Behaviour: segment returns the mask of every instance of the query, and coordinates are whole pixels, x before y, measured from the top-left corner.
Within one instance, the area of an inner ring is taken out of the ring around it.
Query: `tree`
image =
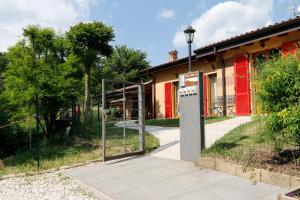
[[[100,92],[99,84],[102,78],[106,78],[118,80],[122,80],[134,82],[139,82],[143,79],[139,75],[140,71],[149,67],[150,65],[146,59],[148,54],[139,50],[135,50],[124,45],[122,46],[115,46],[112,55],[101,61],[101,66],[95,69],[93,73],[93,80],[94,92]]]
[[[139,75],[140,71],[149,67],[150,65],[148,61],[146,60],[147,54],[144,52],[130,48],[126,46],[116,46],[114,49],[112,56],[106,59],[104,63],[105,70],[107,71],[111,70],[111,72],[114,78],[119,80],[123,80],[135,82],[138,82],[142,79]]]
[[[0,52],[0,75],[5,71],[7,64],[8,66],[8,61],[7,56],[5,52]]]
[[[8,64],[8,61],[7,56],[5,52],[0,52],[0,94],[3,89],[3,80],[2,75],[4,71],[5,71]]]
[[[38,26],[30,26],[24,29],[24,39],[18,42],[16,45],[9,49],[7,54],[9,62],[6,72],[4,73],[5,87],[5,94],[9,99],[10,103],[21,109],[20,115],[28,114],[33,111],[35,100],[37,94],[41,102],[43,119],[46,126],[46,134],[49,139],[54,135],[55,121],[57,114],[61,108],[68,108],[73,98],[81,93],[80,67],[79,60],[73,56],[66,57],[66,52],[64,36],[59,35],[49,28],[42,28]]]
[[[112,52],[112,48],[109,44],[114,38],[114,33],[112,27],[107,26],[100,22],[92,22],[90,23],[80,23],[70,28],[70,29],[67,33],[68,42],[71,52],[79,58],[84,67],[85,71],[85,109],[88,113],[91,109],[91,68],[95,66],[97,60],[102,57],[106,57],[110,56]]]
[[[2,52],[0,52],[0,114],[0,126],[6,125],[9,124],[9,120],[10,116],[9,108],[7,100],[3,94],[3,76],[2,78],[4,71],[5,71],[8,64],[8,61],[6,53]],[[6,127],[4,128],[0,128],[0,158],[4,155],[5,151],[9,146],[7,146],[11,144],[6,144],[8,143],[7,141],[9,137],[11,134],[11,129],[10,127]]]

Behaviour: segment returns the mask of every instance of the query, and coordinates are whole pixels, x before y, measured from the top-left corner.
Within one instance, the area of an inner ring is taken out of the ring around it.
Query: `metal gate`
[[[102,156],[103,161],[141,154],[145,153],[145,102],[144,85],[141,83],[135,83],[123,81],[107,80],[103,79],[102,82]]]

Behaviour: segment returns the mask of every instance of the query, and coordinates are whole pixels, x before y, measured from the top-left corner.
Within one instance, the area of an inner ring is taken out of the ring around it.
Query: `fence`
[[[73,164],[76,160],[80,161],[81,159],[75,157],[89,149],[98,148],[99,155],[88,155],[93,159],[100,158],[100,146],[94,146],[95,143],[91,136],[92,134],[88,136],[83,133],[88,123],[84,123],[80,111],[80,104],[74,99],[63,108],[58,111],[54,117],[50,120],[50,115],[47,121],[46,119],[45,112],[43,112],[44,107],[41,106],[41,100],[37,97],[36,97],[33,114],[23,117],[23,119],[12,122],[6,124],[0,125],[0,136],[1,140],[0,155],[0,159],[3,159],[5,166],[3,173],[13,173],[33,171],[43,169],[56,168],[64,164]]]
[[[41,143],[40,145],[41,139],[40,134],[41,128],[38,124],[40,125],[38,112],[34,113],[36,114],[24,116],[20,118],[15,119],[15,121],[3,120],[6,124],[0,124],[0,159],[6,158],[5,164],[12,167],[18,164],[24,160],[33,164],[38,170],[40,166],[40,151]],[[35,102],[35,106],[37,110],[40,109],[37,102]]]
[[[144,153],[145,149],[145,131],[144,125],[145,115],[144,88],[143,84],[131,83],[130,82],[106,80],[102,80],[102,139],[102,154],[103,160],[105,160],[137,154]]]
[[[57,168],[63,165],[71,165],[75,163],[83,163],[90,160],[106,160],[145,153],[145,130],[144,125],[145,115],[144,88],[143,84],[139,84],[127,82],[103,80],[102,88],[103,92],[92,97],[90,110],[86,109],[82,101],[74,99],[62,108],[53,116],[49,114],[45,116],[44,108],[41,104],[41,99],[36,98],[34,114],[28,116],[23,120],[0,125],[0,137],[3,144],[0,149],[0,159],[4,160],[5,166],[4,173],[12,172],[15,173],[19,172],[40,170],[53,168]],[[14,136],[14,134],[19,135],[13,138],[16,142],[13,147],[9,145],[5,146],[12,138],[5,140],[5,137]]]
[[[204,108],[207,108],[205,122],[205,148],[204,155],[208,155],[216,157],[220,157],[243,165],[246,167],[254,167],[266,169],[293,175],[300,175],[300,155],[299,146],[293,142],[287,133],[283,133],[278,135],[266,128],[268,124],[267,117],[269,115],[259,114],[257,103],[256,94],[255,81],[249,81],[249,77],[243,76],[237,77],[235,81],[233,77],[226,77],[225,93],[221,86],[222,80],[213,75],[206,77],[206,83],[207,97],[204,93]]]

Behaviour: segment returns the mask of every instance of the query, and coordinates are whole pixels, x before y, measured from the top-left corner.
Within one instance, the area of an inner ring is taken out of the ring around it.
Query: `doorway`
[[[216,73],[214,74],[210,74],[208,77],[208,100],[209,114],[211,115],[215,115],[217,112],[217,80],[217,75]]]
[[[173,114],[174,118],[178,118],[179,116],[179,97],[178,93],[179,89],[179,83],[177,80],[175,83],[174,81],[172,85],[173,91],[173,98],[172,96],[173,104]]]

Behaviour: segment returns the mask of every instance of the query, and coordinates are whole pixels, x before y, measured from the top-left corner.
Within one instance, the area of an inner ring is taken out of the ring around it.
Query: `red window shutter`
[[[204,102],[203,100],[204,106],[203,104],[204,110],[204,115],[206,116],[208,115],[207,106],[207,75],[203,75],[203,96]]]
[[[250,103],[250,91],[249,72],[248,74],[249,68],[249,62],[247,58],[244,55],[236,57],[234,65],[235,88],[235,95],[236,111],[236,115],[249,115],[251,114]]]
[[[299,46],[297,42],[298,41],[293,41],[289,42],[283,43],[281,47],[282,51],[282,55],[285,56],[292,54],[294,54]]]
[[[165,118],[172,118],[172,95],[171,86],[171,82],[167,82],[169,83],[165,83]]]

